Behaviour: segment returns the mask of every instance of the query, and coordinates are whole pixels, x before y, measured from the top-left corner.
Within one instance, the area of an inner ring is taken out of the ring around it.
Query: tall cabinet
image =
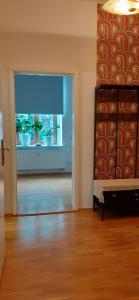
[[[109,85],[102,85],[96,87],[95,96],[95,132],[94,167],[94,179],[104,179],[127,178],[139,178],[139,86]]]

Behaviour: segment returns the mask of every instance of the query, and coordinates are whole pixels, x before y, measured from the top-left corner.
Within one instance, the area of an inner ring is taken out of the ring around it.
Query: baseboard
[[[10,215],[6,215],[7,219],[9,217],[15,217],[13,218],[17,217],[15,218],[20,217],[24,217],[37,216],[54,215],[61,214],[76,213],[80,211],[78,210],[70,210],[68,211],[51,212],[37,213],[28,214],[24,214]]]
[[[5,218],[13,217],[14,215],[11,213],[5,213]]]
[[[50,172],[51,173],[46,172],[48,173],[26,173],[20,174],[22,173],[18,174],[17,173],[17,177],[28,177],[32,176],[36,177],[43,176],[52,176],[56,175],[61,176],[72,176],[72,172],[52,172],[54,173]]]
[[[88,211],[92,210],[92,208],[80,208],[79,211]]]

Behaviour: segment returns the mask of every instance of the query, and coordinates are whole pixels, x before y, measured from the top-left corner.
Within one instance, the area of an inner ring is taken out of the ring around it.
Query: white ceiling
[[[75,36],[93,37],[93,32],[96,25],[96,0],[0,0],[0,31],[21,32],[61,34]]]

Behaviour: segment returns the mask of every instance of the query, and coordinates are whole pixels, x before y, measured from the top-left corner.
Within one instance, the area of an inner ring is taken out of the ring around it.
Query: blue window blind
[[[63,114],[63,76],[56,76],[32,74],[21,74],[15,73],[15,101],[16,113],[25,114]]]

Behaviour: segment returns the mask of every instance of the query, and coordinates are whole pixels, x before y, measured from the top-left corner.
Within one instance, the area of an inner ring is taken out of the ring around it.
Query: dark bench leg
[[[95,196],[93,194],[93,211],[97,210],[96,209]]]
[[[101,219],[102,222],[104,220],[104,216],[103,211],[104,213],[104,204],[102,202],[100,205]]]
[[[100,203],[100,209],[101,217],[101,221],[105,220],[104,219],[104,203]],[[96,198],[93,194],[93,211],[96,211],[97,207],[96,209]]]

